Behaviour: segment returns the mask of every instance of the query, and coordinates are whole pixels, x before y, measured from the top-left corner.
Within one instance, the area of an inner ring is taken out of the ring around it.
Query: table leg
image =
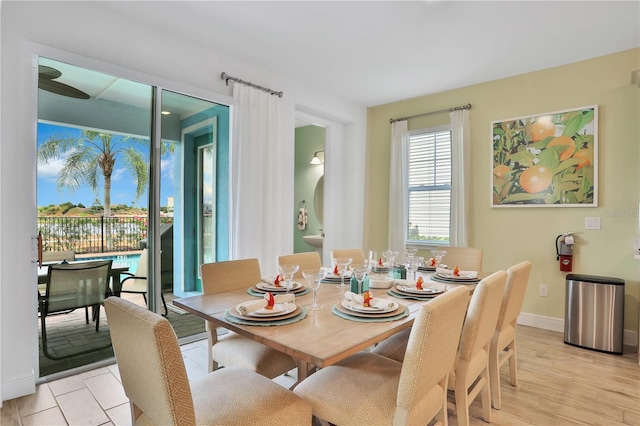
[[[120,272],[115,271],[117,272],[112,271],[112,285],[113,295],[119,297],[120,297],[122,284],[121,283],[121,276]]]
[[[290,390],[293,390],[299,383],[317,370],[317,367],[314,365],[301,360],[296,360],[297,368],[297,380],[295,384],[290,387]]]

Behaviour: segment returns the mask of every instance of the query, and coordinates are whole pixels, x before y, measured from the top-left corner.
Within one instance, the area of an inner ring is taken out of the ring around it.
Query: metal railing
[[[127,251],[140,249],[140,241],[147,237],[147,216],[141,216],[83,217],[79,216],[43,216],[38,218],[38,230],[42,233],[43,241],[43,251],[55,251],[74,250],[77,254]],[[162,218],[164,223],[171,218]]]

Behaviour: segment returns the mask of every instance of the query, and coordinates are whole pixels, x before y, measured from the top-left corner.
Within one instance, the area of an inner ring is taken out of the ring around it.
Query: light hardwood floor
[[[503,395],[502,410],[492,410],[492,425],[640,425],[640,369],[635,348],[627,347],[623,356],[600,353],[563,344],[563,334],[519,325],[518,334],[519,390],[509,385],[508,378],[508,366],[503,366],[501,373]],[[3,402],[1,425],[100,425],[105,424],[130,425],[128,402],[120,384],[117,367],[113,365],[40,385],[36,394]],[[190,379],[206,373],[206,347],[203,340],[181,347]],[[477,400],[471,407],[471,425],[486,425],[481,418],[480,404]],[[287,388],[293,383],[295,374],[274,379]],[[455,414],[449,410],[449,424],[457,425]]]

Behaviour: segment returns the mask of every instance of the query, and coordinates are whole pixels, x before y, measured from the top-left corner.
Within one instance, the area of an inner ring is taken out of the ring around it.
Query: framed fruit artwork
[[[530,116],[493,121],[491,125],[492,145],[492,207],[597,207],[597,189],[598,113],[597,106],[588,106],[579,108]]]

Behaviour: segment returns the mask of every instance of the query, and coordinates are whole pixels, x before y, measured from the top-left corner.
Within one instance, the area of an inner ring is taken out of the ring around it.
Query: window
[[[450,127],[442,127],[412,131],[409,136],[409,151],[408,160],[409,164],[408,187],[408,225],[407,243],[449,244],[450,232],[451,178],[452,163],[451,140],[451,134]]]

